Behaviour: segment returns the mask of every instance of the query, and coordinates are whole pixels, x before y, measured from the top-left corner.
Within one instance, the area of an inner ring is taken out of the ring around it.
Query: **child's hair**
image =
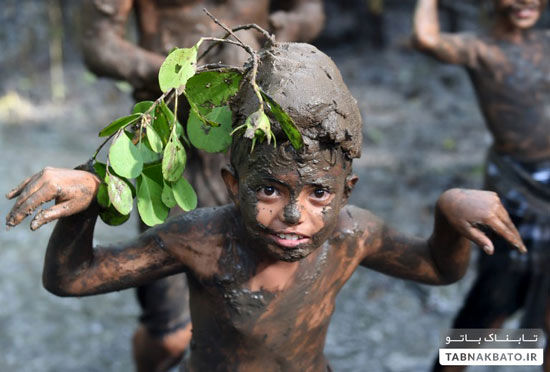
[[[344,82],[338,69],[331,59],[312,45],[301,43],[277,43],[268,49],[260,51],[257,80],[258,85],[284,109],[293,119],[304,140],[304,146],[297,154],[303,158],[324,149],[335,150],[349,160],[360,157],[362,142],[362,122],[357,103]],[[242,124],[250,114],[258,109],[258,100],[251,87],[246,84],[232,101],[233,120],[236,125]],[[231,163],[234,169],[249,157],[251,141],[236,135],[231,148]],[[277,148],[284,152],[290,151],[289,141],[276,120],[271,119],[271,126],[277,141]],[[258,151],[261,146],[256,145]]]

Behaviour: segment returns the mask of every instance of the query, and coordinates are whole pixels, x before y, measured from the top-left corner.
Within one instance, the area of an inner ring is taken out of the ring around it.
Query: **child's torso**
[[[488,127],[493,136],[497,151],[525,160],[544,158],[550,158],[550,49],[550,34],[545,32],[533,32],[532,37],[520,44],[516,44],[488,39],[483,40],[488,47],[486,52],[481,56],[478,68],[469,71]]]
[[[203,8],[207,9],[222,22],[231,27],[243,24],[254,23],[267,28],[269,12],[269,0],[136,0],[137,10],[137,20],[140,30],[140,45],[146,49],[162,54],[167,54],[173,47],[189,47],[196,43],[203,36],[221,35],[226,33],[204,13]]]
[[[186,367],[192,371],[203,370],[280,371],[323,371],[327,364],[323,354],[326,333],[334,307],[335,296],[359,264],[352,243],[347,243],[344,237],[329,241],[306,258],[297,263],[298,267],[283,288],[276,290],[262,288],[250,289],[250,281],[256,275],[254,266],[238,248],[228,247],[220,260],[221,273],[205,280],[198,280],[190,277],[192,319],[194,327],[190,359]]]

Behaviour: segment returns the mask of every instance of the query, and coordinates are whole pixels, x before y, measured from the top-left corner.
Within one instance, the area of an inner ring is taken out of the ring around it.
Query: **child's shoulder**
[[[239,216],[237,210],[233,204],[229,204],[224,206],[214,207],[204,207],[170,217],[163,225],[163,230],[174,230],[182,233],[194,231],[197,235],[204,234],[222,234],[230,231],[234,231]]]
[[[338,234],[358,236],[378,229],[383,225],[383,221],[378,217],[368,210],[352,205],[347,205],[341,209],[339,217]]]

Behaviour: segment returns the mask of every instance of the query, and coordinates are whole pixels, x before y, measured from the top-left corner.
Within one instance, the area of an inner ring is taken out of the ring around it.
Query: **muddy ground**
[[[363,157],[353,164],[360,178],[351,202],[371,210],[401,230],[427,237],[431,231],[433,206],[440,192],[451,187],[480,187],[484,151],[490,142],[465,73],[458,68],[440,65],[408,49],[404,40],[396,40],[387,51],[376,51],[360,43],[324,49],[336,61],[359,104],[365,124]],[[132,290],[84,299],[59,298],[49,294],[41,287],[41,268],[45,246],[52,226],[47,226],[32,234],[24,225],[8,231],[0,230],[0,371],[131,371],[130,338],[139,313]],[[436,353],[441,332],[446,330],[473,278],[472,270],[460,283],[444,287],[428,287],[390,278],[361,268],[347,284],[340,295],[327,340],[326,353],[335,371],[426,371]],[[72,167],[85,161],[98,145],[97,131],[115,117],[126,114],[131,104],[127,86],[93,78],[77,60],[65,66],[66,101],[54,103],[49,98],[49,82],[46,70],[31,79],[17,74],[4,80],[0,100],[0,144],[3,156],[0,162],[0,190],[3,194],[24,177],[48,165]],[[96,240],[100,242],[116,241],[135,234],[135,220],[117,229],[100,225]],[[2,198],[0,202],[0,215],[5,216],[11,204]],[[514,367],[513,371],[532,371],[536,369]]]

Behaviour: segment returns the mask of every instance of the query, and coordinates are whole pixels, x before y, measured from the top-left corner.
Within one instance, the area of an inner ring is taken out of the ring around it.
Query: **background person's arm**
[[[275,2],[277,10],[270,15],[270,19],[271,31],[276,35],[276,40],[281,42],[294,41],[308,42],[314,39],[319,35],[323,28],[325,19],[323,4],[321,0],[280,0]]]
[[[388,227],[378,220],[371,218],[365,223],[367,227],[363,244],[364,254],[361,265],[389,275],[430,284],[448,284],[459,280],[465,273],[469,262],[471,241],[483,248],[486,253],[493,254],[494,245],[482,230],[488,228],[504,238],[522,252],[526,252],[523,242],[496,194],[488,191],[452,189],[442,194],[436,205],[434,227],[432,235],[428,240],[407,236]]]
[[[158,86],[158,72],[165,57],[147,50],[125,39],[126,25],[135,3],[133,0],[85,0],[83,7],[83,18],[85,22],[85,29],[83,39],[83,46],[84,60],[89,69],[98,76],[103,76],[125,81],[129,83],[136,89],[142,89],[160,93]]]
[[[438,14],[438,0],[418,0],[414,14],[413,27],[413,42],[416,48],[425,53],[430,55],[443,62],[464,65],[470,67],[475,67],[478,63],[479,56],[483,48],[483,44],[474,35],[466,34],[450,34],[441,32]]]

